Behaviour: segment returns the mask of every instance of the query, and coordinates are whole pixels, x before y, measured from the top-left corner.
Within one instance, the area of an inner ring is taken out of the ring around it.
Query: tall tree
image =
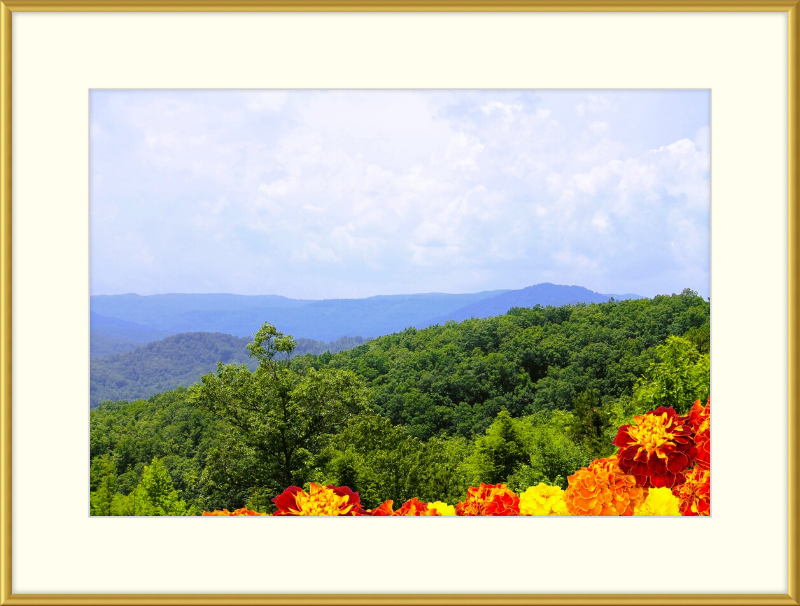
[[[694,343],[685,338],[670,335],[663,344],[656,347],[656,351],[659,361],[651,364],[646,375],[638,380],[634,395],[635,404],[639,412],[653,410],[661,406],[671,407],[681,414],[686,413],[691,407],[694,401],[699,400],[704,403],[710,395],[710,354],[701,353]]]
[[[314,454],[320,450],[330,435],[337,433],[348,419],[368,410],[367,390],[353,372],[335,369],[309,370],[302,376],[288,368],[288,358],[295,348],[295,341],[278,330],[271,324],[265,323],[248,346],[251,356],[258,360],[258,367],[252,372],[245,366],[219,364],[216,374],[203,375],[201,383],[192,389],[192,401],[229,423],[235,430],[235,438],[254,449],[267,466],[265,480],[277,488],[304,482],[304,470]]]
[[[91,493],[90,498],[90,515],[97,516],[108,516],[113,515],[112,510],[115,496],[118,489],[117,485],[118,483],[116,463],[110,454],[104,454],[97,458],[93,465],[97,465],[99,469],[100,477],[97,490]]]

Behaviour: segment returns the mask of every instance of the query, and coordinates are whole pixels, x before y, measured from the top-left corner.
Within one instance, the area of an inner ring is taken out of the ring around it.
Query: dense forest
[[[108,400],[112,401],[145,398],[181,386],[189,386],[199,381],[201,376],[215,369],[218,362],[241,364],[247,364],[253,371],[257,364],[249,356],[247,345],[251,340],[220,333],[182,333],[139,346],[132,351],[92,359],[90,363],[90,406],[94,407],[101,401]],[[365,343],[365,338],[357,337],[342,337],[329,343],[308,339],[297,339],[293,355],[335,353]],[[92,339],[103,339],[95,335]]]
[[[310,482],[347,486],[358,492],[365,507],[377,507],[386,499],[455,502],[471,484],[501,482],[518,492],[541,481],[566,488],[566,477],[594,459],[613,454],[616,429],[635,415],[664,405],[686,414],[694,401],[709,398],[710,304],[688,289],[679,295],[556,307],[515,308],[503,316],[454,322],[382,336],[346,351],[297,355],[298,342],[266,323],[248,346],[250,363],[232,355],[198,383],[132,402],[103,402],[91,412],[91,511],[93,515],[195,515],[208,510],[246,506],[256,511],[273,511],[272,499],[290,485],[303,486]]]

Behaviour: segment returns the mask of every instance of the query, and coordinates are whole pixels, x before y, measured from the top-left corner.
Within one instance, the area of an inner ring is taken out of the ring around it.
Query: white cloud
[[[560,93],[559,102],[549,102],[547,93],[368,91],[273,91],[226,94],[199,93],[107,94],[107,105],[92,103],[92,273],[94,290],[154,292],[189,290],[277,293],[293,296],[332,297],[429,290],[469,291],[521,287],[544,280],[581,284],[601,290],[647,294],[703,285],[676,282],[708,275],[709,151],[707,125],[702,123],[642,151],[607,117],[616,104],[603,93]],[[110,233],[126,232],[126,244],[138,248],[126,261]],[[123,266],[129,285],[121,287],[118,273]]]
[[[507,122],[513,122],[518,114],[522,111],[524,106],[520,104],[510,104],[493,101],[481,106],[481,111],[488,116],[498,114]]]
[[[286,102],[288,94],[284,91],[259,91],[257,92],[248,92],[243,94],[246,101],[246,108],[254,112],[259,112],[268,111],[275,112],[280,110]]]
[[[596,121],[588,124],[588,129],[593,133],[597,135],[602,135],[608,132],[609,128],[608,122],[602,121]]]
[[[593,94],[589,94],[579,103],[575,107],[576,113],[580,118],[588,115],[599,114],[611,109],[613,105],[610,99],[603,95]]]

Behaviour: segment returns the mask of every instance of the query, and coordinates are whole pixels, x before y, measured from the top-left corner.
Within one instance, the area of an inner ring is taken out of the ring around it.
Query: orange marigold
[[[503,484],[494,485],[481,483],[479,487],[470,487],[467,492],[467,498],[456,505],[456,516],[519,516],[519,507],[520,497]]]
[[[706,516],[710,515],[710,471],[700,467],[695,467],[686,474],[685,483],[678,487],[673,488],[673,492],[680,500],[680,511],[683,516]]]
[[[653,411],[634,417],[635,424],[621,426],[613,443],[620,448],[618,454],[619,466],[625,472],[634,476],[637,484],[643,488],[658,487],[672,487],[682,484],[684,480],[683,471],[690,467],[696,455],[694,432],[685,417],[680,416],[671,408],[660,407]]]
[[[710,469],[710,396],[706,406],[702,406],[699,400],[696,401],[687,416],[688,421],[695,433],[695,441],[697,452],[694,465],[706,469]]]
[[[367,511],[368,515],[375,516],[439,516],[443,515],[435,509],[414,497],[405,503],[397,511],[393,510],[393,500],[388,500],[384,502],[378,507]]]
[[[215,510],[212,512],[203,512],[201,516],[267,516],[268,514],[264,513],[260,513],[254,510],[250,510],[246,507],[242,507],[231,512],[227,509],[219,510]]]
[[[393,500],[384,501],[378,508],[368,510],[367,513],[372,516],[390,516],[394,515],[393,504]]]
[[[397,516],[439,516],[442,515],[434,509],[430,508],[426,503],[420,501],[415,497],[413,497],[402,505],[394,514]]]
[[[634,477],[625,473],[620,467],[616,456],[598,459],[568,478],[569,485],[564,495],[568,510],[574,516],[632,516],[636,507],[644,500],[644,490],[636,485],[636,481]]]
[[[321,486],[311,482],[308,494],[297,486],[291,486],[272,500],[279,510],[272,515],[282,516],[354,516],[363,514],[358,493],[347,487]]]

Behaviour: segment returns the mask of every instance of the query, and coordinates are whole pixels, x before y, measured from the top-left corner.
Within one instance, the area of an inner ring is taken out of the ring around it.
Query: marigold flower
[[[680,486],[673,489],[673,493],[680,499],[680,508],[682,516],[706,516],[710,515],[710,471],[700,467],[695,467],[686,474],[685,483]]]
[[[220,510],[216,510],[212,512],[203,512],[201,516],[267,516],[268,514],[250,510],[246,506],[241,508],[237,509],[232,512],[226,509]]]
[[[455,507],[446,503],[439,501],[435,501],[428,504],[429,510],[435,510],[441,516],[455,516],[456,514]]]
[[[634,516],[680,516],[680,501],[672,492],[671,488],[651,488],[648,492],[647,496],[643,502],[635,509]]]
[[[697,454],[694,462],[695,466],[701,467],[705,469],[710,469],[710,396],[705,407],[701,405],[699,400],[696,401],[686,417],[695,434],[695,443],[697,450]]]
[[[520,514],[530,516],[539,516],[568,515],[567,507],[564,498],[564,492],[559,486],[550,486],[540,482],[537,486],[529,487],[525,492],[520,495]]]
[[[372,516],[390,516],[394,515],[393,504],[393,500],[384,501],[378,508],[368,510],[367,513]]]
[[[696,455],[693,430],[684,417],[680,416],[671,408],[660,407],[654,411],[634,417],[635,424],[621,426],[613,443],[620,448],[618,454],[619,466],[626,473],[632,474],[635,478],[637,485],[644,488],[657,487],[672,487],[682,484],[684,480],[683,472],[692,464]]]
[[[401,506],[394,514],[396,516],[437,516],[442,515],[433,509],[430,509],[426,503],[419,501],[415,496]]]
[[[272,499],[279,510],[272,515],[279,516],[352,516],[364,514],[361,508],[359,495],[347,487],[321,486],[311,482],[308,494],[296,485],[288,488],[280,495]]]
[[[393,500],[387,500],[378,507],[367,512],[370,516],[436,516],[445,515],[430,506],[430,505],[420,501],[415,497],[404,503],[397,511],[393,510]]]
[[[630,516],[644,498],[643,488],[637,486],[635,478],[627,474],[620,468],[616,456],[594,460],[587,468],[583,468],[568,478],[569,485],[563,496],[570,514],[578,516]]]
[[[465,500],[456,505],[456,515],[461,516],[514,516],[519,515],[519,496],[502,484],[493,485],[481,483],[479,487],[470,487]]]

